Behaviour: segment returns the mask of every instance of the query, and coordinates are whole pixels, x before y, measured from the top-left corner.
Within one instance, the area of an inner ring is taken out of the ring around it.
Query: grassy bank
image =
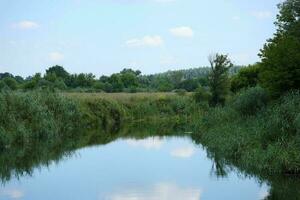
[[[234,97],[227,106],[208,109],[201,120],[195,122],[197,132],[193,135],[193,139],[205,146],[211,154],[209,155],[220,163],[237,166],[244,170],[251,172],[274,174],[300,174],[300,92],[290,92],[278,100],[270,102],[262,89],[258,88],[252,88]]]
[[[46,91],[36,91],[34,92],[4,92],[0,93],[0,150],[3,151],[16,146],[21,146],[25,148],[39,141],[47,141],[49,144],[54,143],[59,143],[67,138],[75,138],[86,131],[92,130],[100,133],[101,132],[111,133],[120,128],[124,121],[139,121],[147,118],[182,117],[186,117],[196,109],[196,105],[188,96],[180,96],[172,93],[162,94],[161,93],[148,95],[142,94],[133,95],[129,94],[115,95],[116,96],[93,94],[63,94],[53,93]]]
[[[54,149],[58,145],[71,144],[80,141],[97,141],[104,136],[110,138],[118,131],[124,122],[152,121],[171,118],[173,122],[178,122],[183,120],[193,126],[193,140],[206,146],[211,157],[220,163],[237,166],[247,171],[283,174],[300,174],[300,92],[292,92],[275,101],[270,101],[265,91],[260,88],[252,88],[236,95],[223,107],[210,108],[203,102],[196,104],[190,94],[180,95],[172,93],[130,94],[106,94],[66,93],[60,94],[37,91],[24,93],[12,92],[6,92],[0,93],[0,150],[4,152],[15,148],[24,150],[31,149],[32,145],[39,146],[38,143],[43,142],[43,146]]]

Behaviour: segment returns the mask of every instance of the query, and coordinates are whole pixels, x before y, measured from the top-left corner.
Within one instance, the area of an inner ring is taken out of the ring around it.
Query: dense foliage
[[[300,89],[300,20],[300,0],[287,0],[279,5],[280,12],[277,18],[276,24],[278,28],[274,38],[270,39],[261,51],[260,56],[262,58],[261,65],[261,72],[260,74],[261,84],[270,91],[272,95],[277,97],[281,95],[287,91],[293,89]]]
[[[300,173],[300,167],[299,146],[300,138],[299,131],[300,97],[299,92],[295,93],[291,92],[283,97],[267,106],[263,91],[260,89],[251,88],[240,95],[234,100],[235,102],[224,107],[211,108],[204,116],[201,120],[196,122],[196,130],[201,131],[194,134],[194,139],[204,144],[215,158],[222,158],[228,162],[232,162],[237,165],[256,171],[271,173]],[[250,94],[258,96],[259,100],[255,98],[247,98]]]

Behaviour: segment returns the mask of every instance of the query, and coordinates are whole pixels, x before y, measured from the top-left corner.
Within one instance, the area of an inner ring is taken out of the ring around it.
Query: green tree
[[[121,78],[125,88],[130,88],[137,87],[138,85],[138,78],[136,74],[137,73],[127,72],[125,73],[121,73]]]
[[[24,89],[26,90],[30,90],[35,89],[39,87],[39,84],[42,79],[41,75],[40,73],[36,73],[33,77],[28,78],[28,79],[23,86]]]
[[[46,75],[50,74],[54,74],[57,76],[55,77],[62,78],[64,80],[65,80],[69,77],[69,73],[61,66],[55,65],[57,66],[50,67],[50,68],[46,70]]]
[[[254,87],[258,84],[259,78],[258,80],[259,72],[259,64],[254,64],[256,65],[250,65],[247,67],[241,68],[239,72],[231,78],[231,91],[236,92],[237,92],[244,88]]]
[[[110,78],[109,79],[109,83],[110,83],[112,87],[114,92],[119,92],[123,91],[124,87],[124,84],[122,80],[122,75],[120,74],[112,74]]]
[[[14,78],[10,77],[6,77],[1,80],[7,85],[5,86],[7,86],[12,90],[16,90],[18,87],[18,83]]]
[[[274,97],[279,96],[289,90],[296,89],[300,89],[300,19],[300,0],[287,0],[278,6],[280,11],[277,17],[277,21],[275,23],[277,26],[277,31],[272,39],[268,40],[261,51],[260,56],[262,60],[261,63],[261,72],[259,76],[260,77],[261,85],[269,90]]]
[[[215,106],[219,104],[224,105],[226,97],[227,96],[229,92],[230,84],[228,72],[229,70],[233,65],[227,55],[216,54],[209,57],[209,61],[211,66],[211,71],[209,75],[209,84],[211,95],[210,104],[211,106]]]

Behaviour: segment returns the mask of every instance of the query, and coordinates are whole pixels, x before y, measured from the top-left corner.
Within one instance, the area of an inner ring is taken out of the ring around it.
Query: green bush
[[[269,99],[268,94],[265,90],[259,87],[254,87],[245,90],[236,95],[233,100],[232,104],[233,108],[243,116],[247,116],[256,114],[258,111],[265,107],[268,102]]]
[[[199,103],[202,102],[207,102],[211,99],[211,95],[206,89],[202,87],[198,87],[193,95],[193,100],[194,98],[195,102]]]

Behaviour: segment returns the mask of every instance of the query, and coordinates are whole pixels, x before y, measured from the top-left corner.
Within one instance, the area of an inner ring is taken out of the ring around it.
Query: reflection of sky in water
[[[177,185],[169,183],[159,183],[150,188],[141,188],[137,190],[137,188],[133,189],[128,189],[124,188],[122,192],[121,190],[120,192],[107,197],[104,199],[111,200],[199,200],[201,196],[201,191],[200,189],[188,188],[182,188],[177,186]]]
[[[148,139],[140,140],[129,139],[123,140],[119,140],[107,145],[88,148],[77,151],[80,156],[75,156],[58,163],[51,165],[49,169],[44,168],[40,170],[36,170],[32,177],[21,178],[20,181],[14,179],[4,186],[0,186],[0,199],[8,200],[13,199],[36,200],[81,200],[85,199],[106,200],[170,200],[229,199],[233,200],[262,199],[268,195],[268,189],[266,185],[260,186],[254,179],[244,179],[238,176],[234,173],[230,173],[227,178],[222,179],[220,178],[211,177],[210,172],[213,163],[206,156],[205,151],[195,145],[187,138],[165,138],[153,137]]]

